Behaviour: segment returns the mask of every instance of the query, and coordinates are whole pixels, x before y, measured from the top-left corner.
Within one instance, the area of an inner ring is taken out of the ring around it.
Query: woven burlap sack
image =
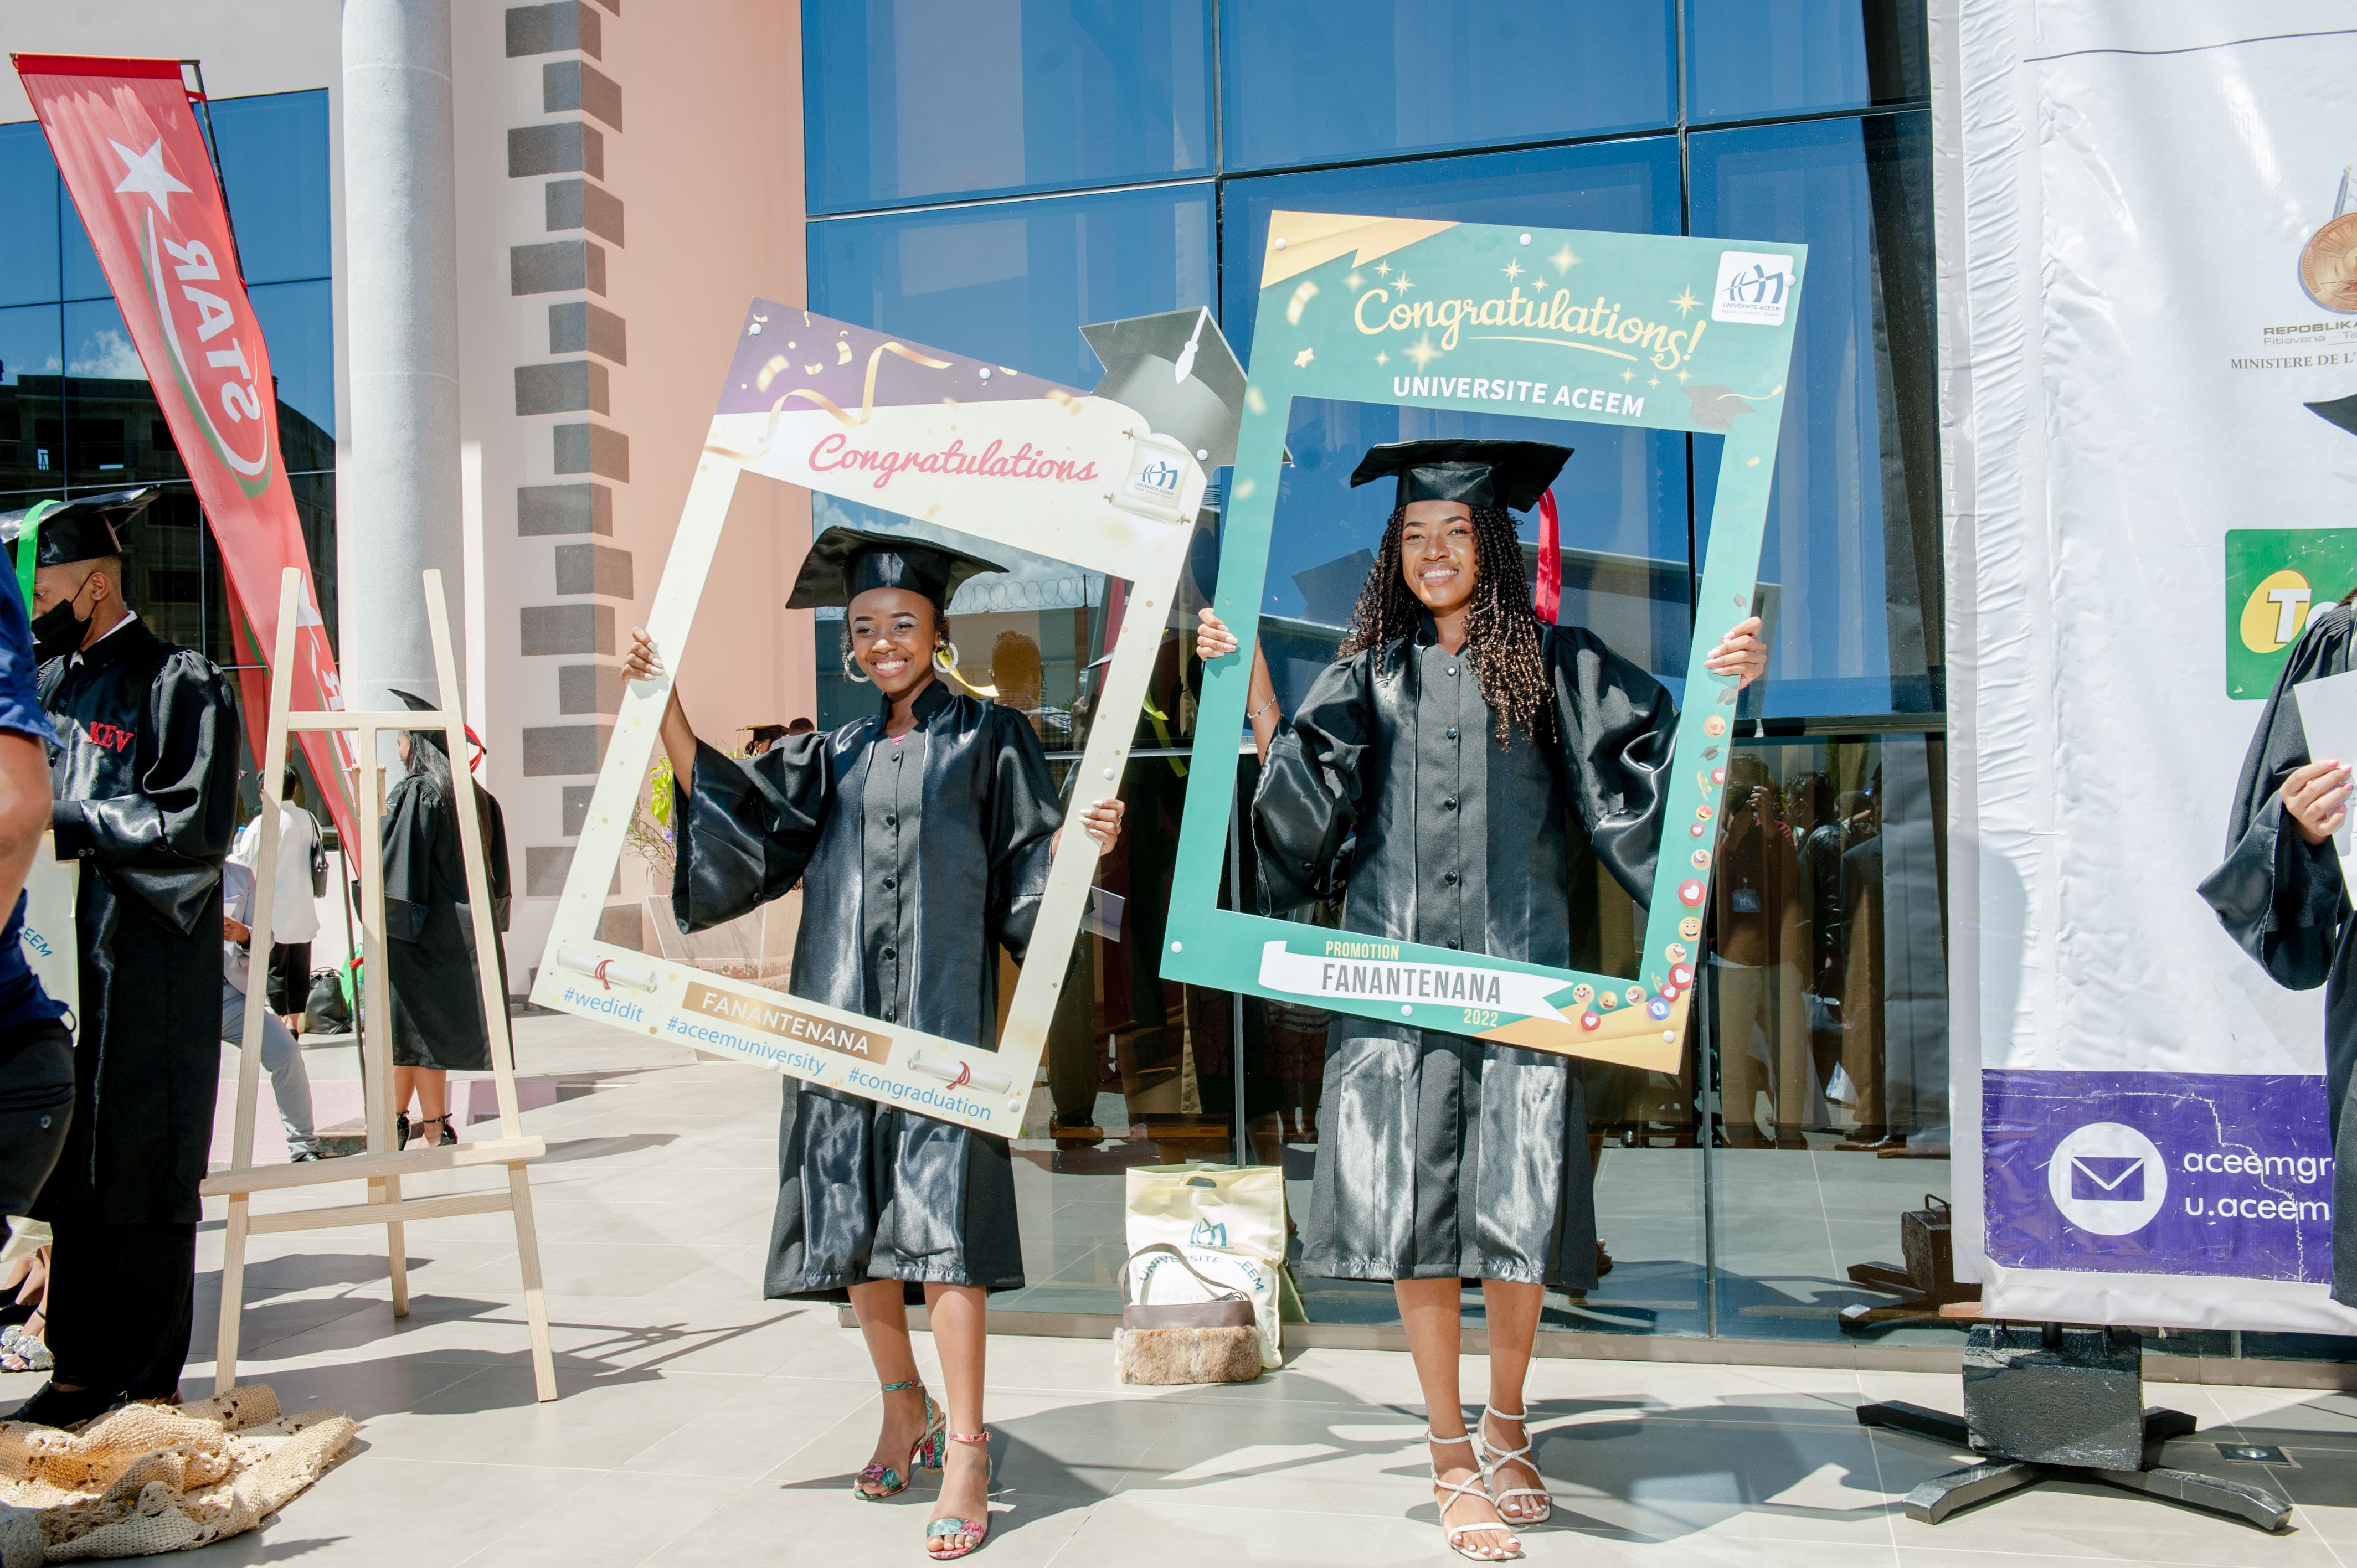
[[[267,1385],[249,1385],[217,1398],[180,1408],[135,1404],[102,1415],[79,1433],[0,1421],[0,1509],[22,1510],[39,1520],[45,1558],[51,1562],[133,1556],[192,1548],[247,1531],[305,1490],[346,1451],[357,1431],[356,1423],[331,1410],[285,1416]]]

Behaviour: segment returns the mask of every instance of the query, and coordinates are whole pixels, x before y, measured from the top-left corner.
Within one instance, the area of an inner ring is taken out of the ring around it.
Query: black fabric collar
[[[80,668],[100,668],[124,659],[135,650],[144,649],[159,639],[142,617],[134,612],[126,616],[127,624],[113,628],[92,646],[80,652]],[[75,668],[72,655],[67,655],[69,669]]]
[[[936,670],[932,678],[915,698],[912,710],[917,727],[925,727],[931,717],[954,700],[945,678]],[[877,720],[880,730],[890,719],[891,701],[879,693]]]

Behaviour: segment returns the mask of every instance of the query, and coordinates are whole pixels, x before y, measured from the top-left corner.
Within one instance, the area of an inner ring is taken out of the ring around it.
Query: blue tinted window
[[[1454,0],[1221,0],[1221,47],[1225,163],[1230,168],[1253,168],[1453,147],[1588,135],[1674,124],[1676,102],[1674,24],[1669,0],[1624,0],[1613,5],[1498,5]]]
[[[1103,373],[1078,329],[1082,324],[1212,303],[1214,270],[1211,187],[1196,184],[1140,191],[1040,199],[811,223],[808,231],[810,306],[816,311],[1086,390]]]
[[[60,253],[59,269],[61,297],[68,299],[110,298],[112,292],[70,193],[59,181],[58,230]]]
[[[14,384],[25,374],[56,376],[62,369],[60,306],[49,305],[0,310],[0,383]]]
[[[1939,707],[1940,573],[1928,116],[1917,113],[1707,133],[1691,137],[1692,228],[1699,235],[1807,242],[1810,248],[1760,575],[1777,609],[1770,671],[1761,694],[1768,714],[1836,714],[1931,711]],[[1697,535],[1706,535],[1719,443],[1696,441],[1695,486]]]
[[[45,139],[37,122],[0,126],[0,210],[8,213],[6,242],[0,245],[0,306],[51,301],[59,298],[58,216],[60,184]]]
[[[923,199],[1158,179],[1211,170],[1211,0],[809,0],[802,9],[808,201],[811,211],[855,210]]]
[[[331,284],[323,280],[253,287],[249,294],[267,343],[279,398],[282,444],[290,467],[332,465],[332,438],[335,428],[335,395]],[[317,463],[320,443],[296,426],[297,417],[317,427],[327,437],[325,463]]]
[[[1922,100],[1928,96],[1927,41],[1922,0],[1687,0],[1688,118],[1695,122],[1760,117]]]
[[[330,271],[328,97],[324,90],[221,100],[211,104],[211,119],[240,257],[249,285],[328,276]]]

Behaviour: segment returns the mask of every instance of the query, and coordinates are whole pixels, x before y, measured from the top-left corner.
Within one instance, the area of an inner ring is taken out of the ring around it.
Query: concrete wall
[[[510,946],[519,991],[538,956],[619,692],[619,650],[651,604],[746,301],[758,295],[796,306],[805,300],[799,10],[778,0],[565,0],[556,5],[453,0],[465,551],[459,592],[471,721],[490,749],[482,778],[505,803],[519,893]],[[339,11],[326,0],[265,5],[240,0],[5,0],[0,16],[16,50],[199,57],[216,97],[325,87],[331,98],[339,408],[349,407]],[[698,731],[725,747],[737,726],[813,713],[808,616],[780,609],[809,535],[808,498],[756,478],[741,489],[691,647],[672,658]],[[637,943],[640,867],[627,859],[608,913],[610,935]],[[31,117],[13,74],[0,72],[0,121]],[[343,582],[346,613],[366,596],[414,593],[409,585]]]

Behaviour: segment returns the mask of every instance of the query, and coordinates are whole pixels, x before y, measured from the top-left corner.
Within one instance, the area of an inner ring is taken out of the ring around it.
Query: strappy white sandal
[[[1507,1463],[1520,1463],[1535,1477],[1539,1474],[1531,1455],[1533,1447],[1524,1415],[1495,1412],[1486,1404],[1473,1430],[1476,1458],[1485,1487],[1501,1515],[1511,1524],[1531,1525],[1546,1523],[1552,1516],[1552,1498],[1542,1487],[1498,1487],[1498,1471]],[[1487,1423],[1494,1412],[1501,1420],[1525,1423],[1524,1439],[1521,1446],[1512,1450],[1492,1448],[1486,1434]],[[1506,1500],[1514,1498],[1536,1498],[1536,1510],[1518,1519],[1506,1510]]]
[[[1495,1556],[1479,1555],[1465,1549],[1462,1537],[1479,1531],[1497,1531],[1511,1537],[1515,1533],[1512,1525],[1501,1521],[1485,1521],[1452,1527],[1448,1524],[1446,1515],[1457,1498],[1478,1496],[1491,1503],[1485,1478],[1458,1483],[1442,1480],[1437,1464],[1431,1462],[1426,1452],[1432,1484],[1436,1489],[1451,1495],[1451,1500],[1439,1504],[1438,1513],[1448,1544],[1451,1551],[1469,1561],[1485,1563],[1511,1561],[1522,1555],[1518,1543],[1514,1551]],[[1451,1438],[1438,1438],[1427,1429],[1423,1435],[1426,1444],[1472,1443],[1470,1434]],[[1475,1449],[1478,1466],[1480,1449]]]

